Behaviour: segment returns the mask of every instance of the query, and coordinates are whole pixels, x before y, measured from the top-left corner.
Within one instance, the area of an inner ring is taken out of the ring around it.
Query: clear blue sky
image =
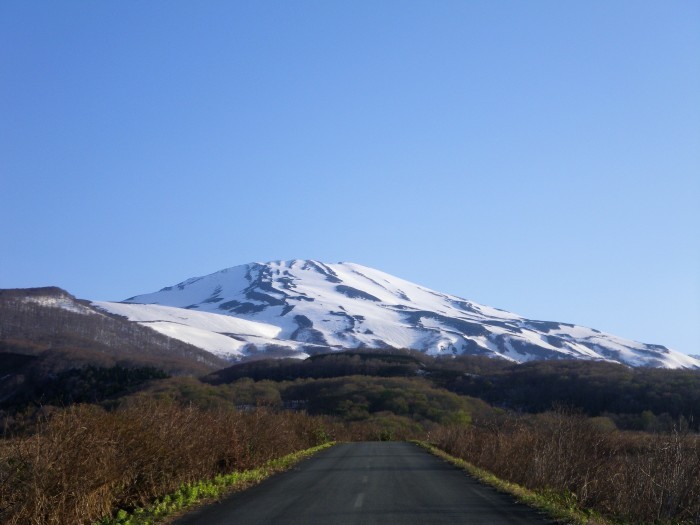
[[[700,353],[700,3],[696,1],[244,1],[3,1],[0,11],[0,288],[58,285],[83,298],[117,300],[245,262],[301,258],[362,263],[433,288],[538,319],[574,322],[644,342],[664,344],[686,353]]]

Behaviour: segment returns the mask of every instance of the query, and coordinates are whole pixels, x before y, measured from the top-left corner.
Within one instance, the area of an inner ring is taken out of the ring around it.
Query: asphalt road
[[[233,525],[237,524],[276,525],[345,525],[488,524],[535,524],[552,523],[533,510],[490,488],[479,484],[464,472],[410,443],[390,442],[368,442],[336,445],[301,463],[294,469],[273,477],[256,486],[189,514],[175,521],[175,525]]]

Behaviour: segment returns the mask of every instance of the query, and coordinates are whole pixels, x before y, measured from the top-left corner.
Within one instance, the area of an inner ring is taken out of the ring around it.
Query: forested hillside
[[[421,378],[433,387],[482,399],[497,407],[533,413],[544,412],[556,406],[565,406],[593,417],[606,416],[620,429],[651,430],[670,429],[681,420],[696,430],[700,424],[700,371],[628,367],[613,363],[582,361],[539,361],[522,364],[513,364],[503,360],[475,356],[433,357],[412,351],[352,352],[318,355],[305,360],[268,360],[239,364],[213,373],[202,379],[213,384],[229,383],[245,377],[260,380],[282,381],[303,378],[326,378],[350,376],[403,377]]]

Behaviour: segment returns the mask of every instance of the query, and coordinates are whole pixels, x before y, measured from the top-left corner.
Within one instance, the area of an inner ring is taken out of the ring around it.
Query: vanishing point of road
[[[461,470],[430,454],[414,444],[397,442],[340,443],[297,465],[294,469],[272,477],[247,490],[235,493],[219,502],[199,509],[176,520],[173,525],[234,525],[238,524],[275,525],[334,525],[501,524],[537,524],[554,523],[534,510],[516,502],[510,497],[478,483]]]

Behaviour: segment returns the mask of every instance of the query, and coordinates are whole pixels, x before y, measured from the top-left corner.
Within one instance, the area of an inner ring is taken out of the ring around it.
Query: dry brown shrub
[[[111,513],[114,509],[141,506],[158,496],[176,490],[181,484],[237,469],[253,468],[271,459],[318,444],[326,438],[323,420],[298,413],[278,412],[262,409],[244,413],[231,411],[208,412],[192,407],[183,407],[174,403],[146,400],[112,412],[93,406],[74,406],[57,414],[42,424],[33,436],[0,441],[0,521],[9,525],[87,524]]]
[[[700,523],[700,437],[680,431],[663,434],[634,434],[604,431],[581,416],[560,410],[533,417],[509,417],[484,421],[470,427],[443,428],[431,433],[431,440],[445,450],[501,477],[535,490],[547,490],[575,498],[580,505],[636,523],[648,522],[669,523]]]

